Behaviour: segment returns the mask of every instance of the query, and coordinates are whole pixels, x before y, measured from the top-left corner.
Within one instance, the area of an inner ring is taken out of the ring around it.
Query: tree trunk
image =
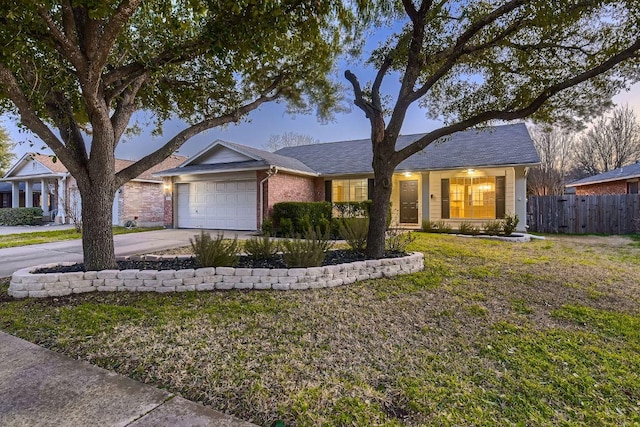
[[[94,185],[87,188],[79,187],[82,199],[82,214],[83,230],[82,237],[84,257],[84,265],[87,270],[94,270],[113,269],[117,268],[114,247],[112,227],[112,206],[114,197],[114,193],[109,185]]]
[[[389,212],[389,206],[392,187],[392,177],[394,169],[391,165],[385,164],[376,166],[374,161],[374,185],[367,242],[367,256],[373,258],[379,258],[384,255],[385,247],[385,237],[387,222],[387,215]]]

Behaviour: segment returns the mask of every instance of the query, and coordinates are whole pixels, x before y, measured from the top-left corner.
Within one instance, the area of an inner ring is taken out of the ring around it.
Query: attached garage
[[[225,229],[230,230],[255,230],[257,226],[257,184],[255,179],[251,180],[219,181],[202,181],[176,184],[177,200],[177,227],[182,228]]]

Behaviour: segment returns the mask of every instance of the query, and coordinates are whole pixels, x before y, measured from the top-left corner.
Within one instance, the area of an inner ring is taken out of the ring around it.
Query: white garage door
[[[193,228],[243,230],[255,230],[257,225],[257,207],[256,180],[243,180],[241,181],[208,181],[177,184],[177,227],[182,228]]]

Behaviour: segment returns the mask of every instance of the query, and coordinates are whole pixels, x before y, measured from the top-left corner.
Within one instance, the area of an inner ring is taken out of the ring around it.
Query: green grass
[[[0,328],[38,344],[171,391],[266,427],[281,418],[290,426],[347,426],[514,425],[611,426],[640,424],[640,310],[638,260],[640,249],[624,239],[555,237],[525,244],[500,242],[417,233],[411,249],[425,252],[425,270],[411,275],[367,281],[339,288],[294,292],[238,291],[171,294],[97,293],[41,300],[12,300],[5,295],[7,280],[0,287]]]
[[[2,236],[0,243],[0,248],[7,248],[45,243],[49,243],[66,240],[80,239],[82,235],[74,229],[65,229],[63,230],[44,231],[13,234]],[[113,229],[113,235],[141,232],[162,229],[162,227],[142,228],[128,228],[116,226]]]

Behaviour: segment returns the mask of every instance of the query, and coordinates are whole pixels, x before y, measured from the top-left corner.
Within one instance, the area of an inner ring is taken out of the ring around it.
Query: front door
[[[418,224],[418,180],[412,180],[410,181],[400,181],[400,223]]]

